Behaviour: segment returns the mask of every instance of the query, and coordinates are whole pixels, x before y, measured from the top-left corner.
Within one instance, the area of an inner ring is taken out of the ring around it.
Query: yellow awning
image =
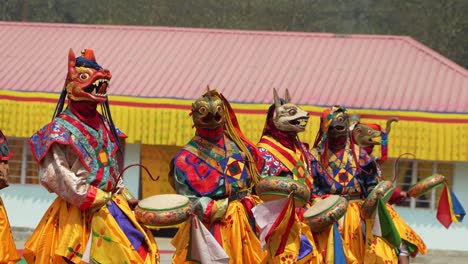
[[[366,123],[377,123],[385,127],[386,120],[393,115],[401,120],[393,124],[389,139],[388,156],[393,159],[404,153],[411,153],[415,155],[416,159],[442,161],[468,161],[468,114],[450,114],[396,111],[389,111],[354,109],[348,109],[349,113],[361,114],[361,120]],[[192,120],[189,114],[192,101],[188,100],[157,98],[141,98],[117,96],[110,96],[109,100],[113,119],[115,123],[122,131],[128,135],[127,142],[132,143],[138,142],[151,145],[173,145],[182,146],[193,136],[194,132]],[[0,90],[0,127],[5,135],[12,137],[23,137],[27,138],[51,120],[59,95],[54,93],[19,92]],[[232,104],[244,134],[256,144],[262,132],[269,105],[253,104]],[[300,135],[301,140],[312,145],[319,127],[319,115],[324,108],[313,106],[301,106],[312,114],[306,131]]]

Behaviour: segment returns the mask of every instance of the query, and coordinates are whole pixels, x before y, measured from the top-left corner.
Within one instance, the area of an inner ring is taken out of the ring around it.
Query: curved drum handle
[[[131,165],[127,165],[124,169],[123,168],[119,176],[120,177],[122,177],[123,174],[125,170],[126,170],[131,167],[138,166],[142,167],[148,174],[153,181],[157,181],[159,180],[159,176],[155,179],[150,172],[144,165],[140,164],[129,164]]]
[[[407,152],[402,154],[396,159],[394,163],[393,174],[394,174],[392,180],[391,180],[393,184],[395,182],[399,174],[399,162],[402,157],[408,155],[408,156],[412,156],[413,158],[417,158],[416,157],[413,153]]]
[[[144,169],[148,174],[153,181],[158,181],[160,177],[159,176],[155,179],[150,172],[145,166],[141,164],[136,163],[134,164],[130,164],[123,168],[118,177],[116,183],[115,187],[113,189],[113,193],[117,187],[117,184],[122,177],[123,177],[123,173],[129,168],[136,166],[138,166]]]

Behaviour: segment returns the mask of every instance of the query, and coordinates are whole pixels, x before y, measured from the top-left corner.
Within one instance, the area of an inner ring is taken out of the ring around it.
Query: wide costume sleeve
[[[86,182],[90,173],[83,167],[77,154],[67,145],[53,143],[39,164],[41,179],[41,184],[47,188],[51,192],[55,193],[62,198],[83,210],[90,209],[99,208],[105,204],[111,197],[111,193],[102,190]]]
[[[275,176],[288,176],[292,177],[292,175],[289,170],[289,169],[284,166],[282,162],[277,159],[274,155],[264,148],[260,147],[258,147],[258,151],[262,156],[264,160],[264,164],[263,169],[260,173],[262,177]]]
[[[366,198],[379,182],[379,175],[377,165],[370,155],[365,152],[361,147],[359,153],[359,158],[360,172],[358,176],[359,181],[364,190],[364,194]]]
[[[325,182],[323,177],[320,176],[324,173],[324,168],[320,160],[320,149],[316,147],[317,148],[312,148],[310,151],[311,165],[312,169],[311,170],[313,180],[312,189],[312,197],[321,196],[322,196],[330,192],[330,187]]]
[[[186,173],[176,168],[174,168],[173,171],[174,182],[175,188],[177,193],[185,196],[189,198],[192,204],[193,209],[195,214],[206,224],[210,224],[223,217],[226,211],[228,206],[229,200],[228,198],[213,199],[208,196],[202,196],[193,190],[192,190],[190,186],[186,180]]]

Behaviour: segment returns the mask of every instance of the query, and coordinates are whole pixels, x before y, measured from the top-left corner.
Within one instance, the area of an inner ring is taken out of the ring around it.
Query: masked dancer
[[[0,264],[11,264],[16,263],[21,259],[17,251],[15,243],[13,239],[11,230],[5,207],[0,196]],[[9,150],[7,139],[0,129],[0,190],[9,186],[8,179],[8,174],[9,168],[8,161],[11,157],[13,153]]]
[[[119,137],[124,135],[116,129],[112,120],[107,94],[111,77],[110,71],[101,67],[96,61],[93,50],[85,49],[78,58],[70,48],[68,59],[68,72],[64,87],[51,122],[34,134],[29,141],[34,156],[38,163],[41,184],[50,192],[55,192],[58,196],[46,212],[32,235],[25,245],[24,256],[28,263],[143,263],[150,264],[159,263],[159,253],[152,233],[137,222],[132,211],[138,202],[124,185],[119,173],[122,162],[122,149],[119,142]],[[68,107],[63,111],[66,96],[68,99]],[[97,110],[98,104],[102,106],[102,115]]]
[[[382,171],[379,167],[387,160],[388,146],[388,136],[391,130],[391,124],[394,122],[398,122],[398,118],[388,118],[385,129],[378,124],[372,123],[360,123],[360,116],[354,115],[354,124],[351,124],[350,128],[354,141],[366,151],[373,159],[379,173],[379,178],[383,179]],[[393,207],[392,204],[398,204],[402,201],[408,198],[407,193],[399,188],[395,187],[393,194],[386,206],[400,235],[402,242],[398,249],[399,264],[404,264],[409,263],[410,256],[415,258],[418,253],[425,254],[427,253],[427,248],[424,242],[420,236],[404,221]],[[373,153],[374,147],[380,145],[381,151],[380,155]],[[375,139],[380,138],[380,141]]]
[[[359,145],[355,144],[350,136],[348,115],[345,107],[336,105],[323,111],[320,122],[320,128],[311,152],[314,158],[313,164],[314,170],[314,194],[319,195],[334,194],[343,196],[348,199],[348,207],[345,215],[340,222],[340,228],[345,246],[357,263],[397,263],[398,259],[394,249],[395,245],[390,244],[382,238],[374,236],[372,230],[374,226],[374,220],[361,217],[361,205],[364,200],[378,184],[378,174],[377,169],[371,157]]]
[[[312,186],[313,179],[311,173],[311,158],[307,146],[299,140],[298,133],[304,132],[309,118],[309,114],[293,103],[291,101],[289,92],[287,89],[284,99],[280,99],[277,93],[276,89],[273,90],[274,99],[274,103],[269,107],[265,125],[260,141],[257,145],[260,152],[265,160],[265,166],[262,173],[262,177],[282,177],[296,181],[298,185],[304,185],[307,189],[309,194],[306,203],[310,200],[310,193]],[[301,208],[296,208],[291,212],[280,213],[276,217],[282,219],[276,219],[278,227],[271,227],[284,230],[271,230],[271,234],[267,242],[267,256],[265,260],[266,263],[284,263],[285,259],[293,263],[322,263],[322,256],[319,252],[310,229],[306,224],[301,221],[300,216]],[[276,244],[283,239],[285,243],[280,253],[277,248],[269,244]],[[283,225],[281,221],[288,221],[290,217],[294,217],[294,222],[290,225]],[[281,208],[281,210],[288,210],[288,208]],[[275,182],[276,178],[271,178]],[[265,217],[264,213],[261,217]]]
[[[242,133],[233,110],[222,94],[208,88],[207,92],[192,104],[192,117],[196,131],[194,136],[173,159],[171,173],[177,193],[189,197],[192,202],[194,214],[206,228],[216,242],[213,246],[208,247],[212,260],[224,252],[218,254],[213,250],[217,248],[226,253],[222,263],[240,264],[245,263],[261,263],[263,254],[258,236],[258,229],[253,218],[251,210],[260,200],[251,193],[252,188],[259,178],[259,172],[262,168],[263,161],[256,148]],[[192,224],[184,224],[173,239],[173,245],[177,248],[172,263],[196,263],[190,261],[201,261],[195,255],[204,253],[194,252],[193,247],[196,237],[189,231],[197,227]]]

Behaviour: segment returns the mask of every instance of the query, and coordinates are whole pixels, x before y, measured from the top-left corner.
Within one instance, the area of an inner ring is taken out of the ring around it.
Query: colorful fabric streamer
[[[329,264],[346,264],[346,259],[345,254],[343,249],[343,245],[341,237],[341,234],[339,233],[338,224],[336,221],[333,226],[334,227],[330,229],[330,233],[328,239],[326,257],[326,263]]]
[[[263,250],[266,250],[267,244],[266,239],[267,233],[268,235],[272,226],[273,226],[281,212],[288,202],[288,198],[283,198],[285,199],[280,199],[269,201],[264,202],[259,204],[252,208],[252,212],[256,222],[260,229],[260,239],[262,246]]]
[[[229,263],[229,257],[224,250],[210,232],[206,228],[197,216],[193,216],[191,220],[191,234],[189,242],[189,249],[187,255],[187,260],[193,261],[198,263],[209,264],[225,264]]]
[[[401,242],[401,238],[389,213],[386,208],[385,201],[381,198],[379,198],[378,203],[375,214],[375,220],[372,232],[375,236],[381,237],[396,248],[400,246]]]
[[[273,224],[266,235],[265,240],[270,251],[270,252],[274,252],[274,256],[277,256],[284,252],[289,233],[294,223],[295,219],[295,204],[293,195],[290,195],[287,204],[283,208]]]
[[[448,229],[452,223],[462,222],[465,215],[465,211],[463,207],[455,195],[450,189],[447,183],[445,183],[445,186],[441,194],[437,211],[437,219],[444,227]]]

